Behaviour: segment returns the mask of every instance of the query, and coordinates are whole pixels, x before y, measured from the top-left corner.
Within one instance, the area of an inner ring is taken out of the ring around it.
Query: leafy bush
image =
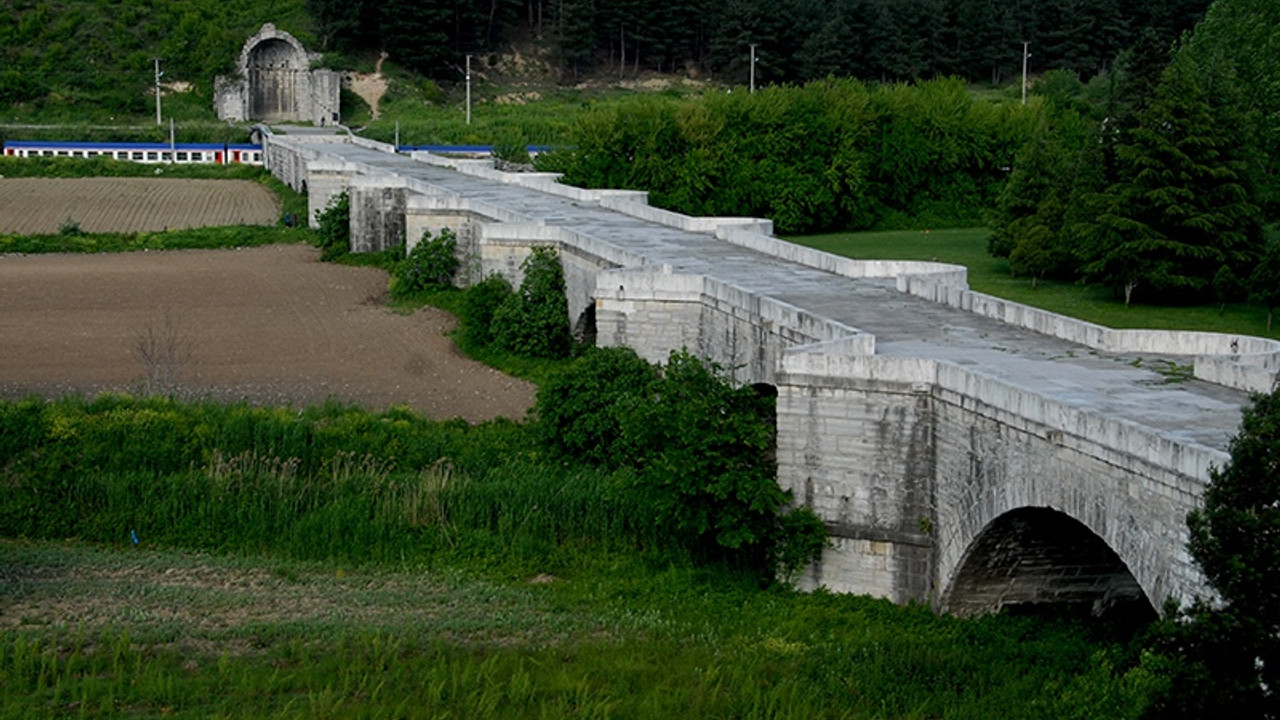
[[[421,239],[401,262],[395,266],[392,294],[401,297],[426,290],[452,287],[460,262],[456,254],[457,246],[456,233],[448,227],[441,230],[438,236],[433,237],[430,230],[425,230]]]
[[[555,454],[606,467],[632,466],[635,473],[633,488],[638,504],[651,508],[659,525],[697,558],[755,569],[771,577],[778,573],[787,578],[817,558],[826,542],[825,528],[808,508],[788,508],[792,497],[778,486],[775,477],[771,399],[761,396],[749,387],[735,386],[716,365],[705,363],[685,351],[673,352],[665,368],[653,368],[627,348],[590,350],[540,390],[535,408],[539,439]]]
[[[515,294],[509,282],[502,275],[492,274],[482,281],[468,288],[464,297],[461,313],[463,342],[472,347],[486,347],[492,344],[493,338],[491,327],[495,313],[499,307]]]
[[[571,346],[571,340],[565,282],[558,255],[554,249],[546,247],[535,247],[522,264],[524,279],[518,291],[507,298],[494,311],[490,328],[494,347],[520,356],[536,358],[563,358],[568,356]]]
[[[637,429],[629,426],[640,404],[659,391],[654,387],[660,379],[657,369],[628,347],[591,348],[563,372],[554,375],[539,388],[535,410],[538,420],[536,427],[539,440],[555,454],[594,464],[615,468],[636,463],[646,449],[626,434]]]
[[[345,191],[332,197],[324,210],[317,213],[318,228],[317,233],[317,244],[321,251],[321,259],[327,261],[335,260],[350,252],[350,196]]]

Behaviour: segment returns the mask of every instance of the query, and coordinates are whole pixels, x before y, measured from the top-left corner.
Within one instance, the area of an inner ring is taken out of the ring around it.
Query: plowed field
[[[451,315],[430,308],[400,315],[383,304],[388,277],[383,271],[317,262],[317,251],[301,244],[236,250],[147,252],[83,255],[0,255],[0,396],[91,394],[106,390],[138,391],[156,367],[139,353],[148,336],[175,350],[166,364],[165,390],[185,397],[297,406],[334,398],[376,410],[402,403],[431,418],[479,421],[500,416],[522,418],[532,402],[534,387],[463,357],[446,335],[455,322]]]
[[[244,180],[91,177],[66,179],[44,178],[0,178],[0,232],[19,234],[53,234],[69,222],[88,232],[148,232],[199,227],[251,224],[271,225],[280,217],[280,206],[275,194],[259,184]]]

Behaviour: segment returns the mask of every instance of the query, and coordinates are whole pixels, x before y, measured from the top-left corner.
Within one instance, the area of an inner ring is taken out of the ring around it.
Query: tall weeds
[[[351,562],[425,562],[438,552],[534,561],[575,547],[662,547],[662,537],[642,507],[625,496],[627,485],[621,475],[541,461],[523,427],[504,422],[472,427],[460,422],[431,423],[399,409],[381,415],[336,405],[302,410],[183,404],[169,399],[104,396],[95,400],[29,401],[0,404],[0,476],[7,491],[0,499],[0,532],[10,536],[51,539],[69,537],[108,543],[142,543],[234,552],[274,552],[297,558]]]

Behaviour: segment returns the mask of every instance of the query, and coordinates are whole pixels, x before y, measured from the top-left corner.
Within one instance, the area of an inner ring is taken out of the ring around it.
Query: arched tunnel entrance
[[[249,117],[270,121],[292,118],[297,110],[299,89],[299,74],[307,69],[306,55],[286,41],[278,38],[268,38],[259,43],[250,51],[247,72],[249,83]]]
[[[1010,511],[991,522],[969,546],[943,600],[943,610],[957,615],[970,616],[1002,611],[1021,612],[1050,610],[1115,619],[1131,617],[1142,622],[1156,618],[1156,610],[1120,557],[1098,536],[1076,519],[1053,509],[1031,507]]]

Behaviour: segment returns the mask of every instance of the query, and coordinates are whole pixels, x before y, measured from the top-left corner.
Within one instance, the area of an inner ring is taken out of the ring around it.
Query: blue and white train
[[[67,157],[82,158],[105,157],[123,161],[160,164],[176,163],[181,164],[198,163],[263,165],[263,146],[250,144],[184,143],[173,144],[163,143],[9,140],[3,143],[3,156],[8,157]]]

